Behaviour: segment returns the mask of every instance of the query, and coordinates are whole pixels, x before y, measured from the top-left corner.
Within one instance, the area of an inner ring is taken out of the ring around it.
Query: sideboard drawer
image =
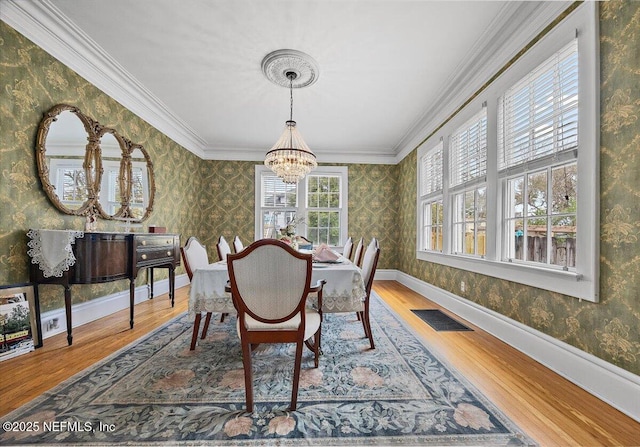
[[[144,235],[134,235],[134,256],[136,268],[151,267],[166,264],[170,264],[179,265],[179,238],[177,235],[165,234],[144,234]]]
[[[175,236],[171,235],[164,234],[160,234],[154,235],[147,234],[143,235],[135,235],[135,244],[137,249],[150,249],[162,247],[166,247],[173,248],[175,241]]]

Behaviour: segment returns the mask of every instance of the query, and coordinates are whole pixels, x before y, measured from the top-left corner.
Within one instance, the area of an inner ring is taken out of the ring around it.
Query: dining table
[[[326,281],[323,290],[323,302],[322,311],[331,313],[344,312],[357,312],[363,310],[366,293],[361,269],[349,260],[341,256],[337,260],[330,262],[313,262],[311,285],[322,279]],[[219,261],[193,271],[189,296],[189,316],[193,318],[198,314],[204,312],[235,313],[236,311],[233,305],[231,294],[225,290],[228,285],[229,276],[226,261]],[[309,300],[313,303],[318,304],[316,296],[310,296]]]

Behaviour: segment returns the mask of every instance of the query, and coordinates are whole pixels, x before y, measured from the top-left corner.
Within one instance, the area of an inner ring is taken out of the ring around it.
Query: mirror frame
[[[45,113],[39,125],[36,142],[36,156],[38,173],[45,193],[56,208],[63,213],[78,216],[97,216],[109,220],[116,219],[139,223],[147,219],[153,210],[156,189],[153,165],[148,152],[142,145],[134,143],[118,134],[116,130],[102,125],[92,118],[82,113],[79,108],[65,104],[57,104]],[[83,167],[87,181],[87,200],[77,209],[71,209],[63,204],[49,178],[49,170],[46,157],[46,141],[52,123],[57,121],[59,115],[67,110],[75,114],[81,121],[87,134]],[[122,156],[119,169],[119,181],[121,205],[114,215],[107,214],[99,199],[103,173],[101,139],[107,133],[113,134],[121,148]],[[142,218],[133,219],[130,204],[132,189],[132,179],[133,166],[130,155],[137,149],[141,151],[146,161],[149,199]]]
[[[102,169],[96,129],[99,125],[96,121],[82,113],[77,107],[65,104],[59,104],[54,106],[45,113],[39,125],[36,142],[36,156],[38,172],[45,193],[57,209],[67,214],[79,216],[95,213],[95,204],[100,185]],[[46,140],[52,124],[57,121],[59,115],[66,110],[74,114],[81,120],[87,134],[87,140],[83,165],[87,183],[87,200],[77,209],[71,209],[63,204],[49,178],[49,169],[46,158]]]
[[[132,222],[141,222],[147,219],[153,210],[156,189],[155,182],[155,177],[153,168],[153,164],[149,155],[143,145],[129,142],[129,149],[123,159],[123,165],[127,165],[123,172],[123,180],[126,176],[126,203],[123,203],[125,209],[124,213],[124,217],[131,218],[132,213],[130,205],[130,201],[133,184],[133,176],[132,178],[133,166],[131,156],[135,150],[139,149],[142,153],[146,161],[147,173],[149,185],[149,200],[143,216],[138,219],[132,219]]]
[[[126,180],[127,178],[125,158],[127,156],[129,144],[115,129],[103,126],[100,126],[97,135],[97,145],[100,161],[101,159],[101,179],[104,178],[104,164],[102,161],[102,138],[107,134],[111,134],[116,140],[120,148],[120,155],[118,181],[120,190],[120,206],[114,214],[108,214],[100,201],[100,194],[102,187],[101,181],[98,185],[98,189],[96,193],[95,209],[100,216],[105,219],[111,219],[122,216],[126,208],[127,201],[130,194],[130,188],[128,188]]]

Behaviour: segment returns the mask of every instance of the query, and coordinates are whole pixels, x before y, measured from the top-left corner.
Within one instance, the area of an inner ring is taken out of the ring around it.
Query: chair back
[[[225,238],[222,236],[220,236],[219,240],[216,246],[218,255],[220,261],[226,261],[227,257],[227,255],[231,253],[231,250],[229,245]]]
[[[236,235],[233,241],[233,246],[235,254],[236,253],[238,253],[243,250],[244,246],[242,242],[239,237],[239,236]]]
[[[351,258],[351,254],[353,247],[353,242],[351,237],[348,237],[348,238],[344,245],[342,254],[344,258],[349,259]]]
[[[364,245],[364,241],[361,237],[356,246],[355,253],[354,251],[353,263],[359,267],[363,266],[362,265],[362,258]]]
[[[196,237],[190,236],[184,247],[180,248],[187,275],[191,281],[194,271],[209,265],[208,257],[206,247],[200,243]]]
[[[304,324],[304,308],[311,281],[312,265],[312,254],[302,254],[281,241],[270,239],[261,239],[247,246],[241,253],[228,255],[227,260],[233,299],[240,316],[245,312],[251,317],[264,323],[274,323],[287,321],[300,312]]]
[[[363,279],[365,286],[367,297],[369,297],[371,290],[380,252],[379,244],[376,238],[373,238],[367,247],[363,257],[362,268]]]

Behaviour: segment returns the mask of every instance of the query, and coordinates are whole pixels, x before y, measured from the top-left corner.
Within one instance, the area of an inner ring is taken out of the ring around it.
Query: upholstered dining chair
[[[369,340],[371,349],[375,349],[375,346],[371,329],[369,312],[370,304],[370,296],[374,277],[379,257],[380,251],[379,245],[377,239],[373,238],[367,247],[363,257],[362,268],[363,282],[364,280],[366,294],[364,302],[364,309],[359,314],[359,319],[362,321],[365,335]]]
[[[364,244],[364,239],[362,238],[361,237],[356,246],[352,262],[359,267],[363,266],[362,265],[362,259]]]
[[[238,312],[237,327],[242,346],[247,412],[253,412],[253,386],[251,354],[251,347],[263,343],[296,343],[291,403],[290,408],[292,412],[296,408],[303,347],[306,343],[314,351],[314,366],[318,368],[321,337],[322,288],[324,280],[311,287],[312,265],[312,255],[300,253],[281,241],[270,239],[261,239],[247,246],[241,253],[228,255],[227,259],[232,296]],[[306,306],[307,295],[312,292],[318,292],[318,310]]]
[[[236,235],[233,241],[233,243],[234,253],[238,253],[243,250],[244,246],[240,238]]]
[[[231,249],[228,243],[222,234],[219,238],[218,242],[216,245],[218,256],[220,261],[226,261],[227,255],[231,253]]]
[[[342,256],[347,259],[351,259],[351,254],[353,247],[353,241],[351,237],[348,237],[348,238],[343,247],[343,249]]]
[[[188,239],[184,247],[180,248],[186,272],[190,281],[192,280],[194,271],[209,265],[208,255],[205,246],[201,244],[197,238],[191,235]],[[198,333],[202,315],[201,313],[197,313],[195,318],[191,343],[190,350],[194,350],[197,340]],[[212,314],[211,312],[207,312],[201,338],[204,339],[207,333]]]

